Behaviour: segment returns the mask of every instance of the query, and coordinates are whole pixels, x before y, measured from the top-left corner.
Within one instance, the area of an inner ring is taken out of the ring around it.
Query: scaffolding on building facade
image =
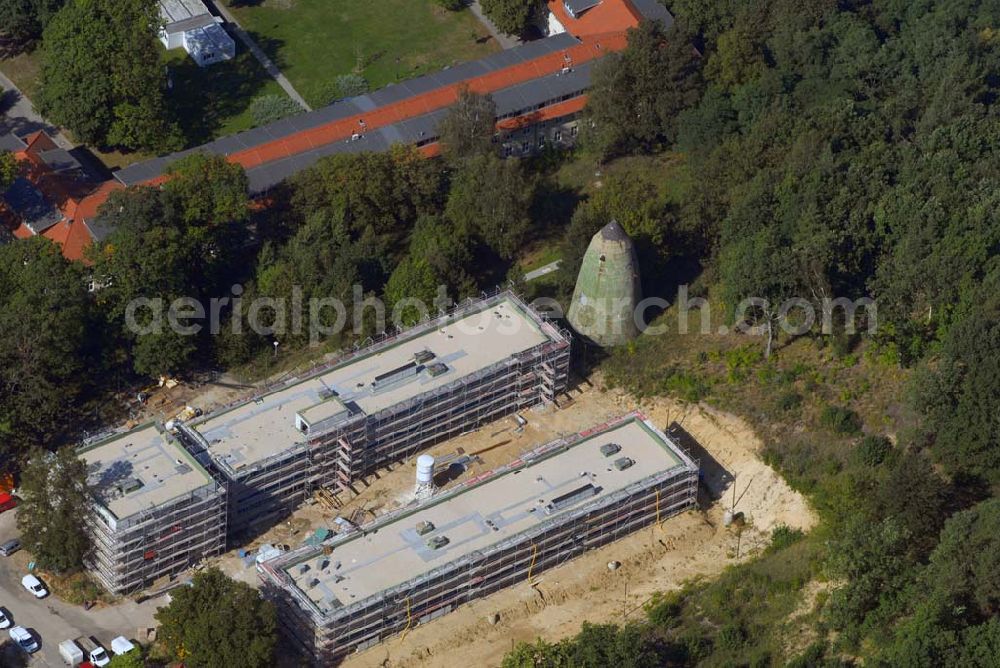
[[[387,515],[355,531],[331,539],[321,546],[306,546],[257,566],[267,595],[279,606],[281,623],[297,647],[317,665],[330,665],[352,652],[359,651],[451,611],[465,603],[520,583],[534,584],[533,577],[579,555],[696,506],[699,465],[674,444],[674,449],[682,455],[680,464],[647,477],[605,497],[601,497],[485,548],[471,553],[359,601],[333,609],[322,609],[305,595],[287,572],[287,567],[336,550],[337,544],[370,534],[421,509],[408,508]],[[486,472],[438,497],[433,503],[441,503],[498,476],[516,471],[564,451],[593,434],[609,429],[632,415],[550,443],[494,471]]]
[[[449,312],[393,335],[387,335],[331,364],[322,365],[300,379],[291,379],[285,386],[325,374],[333,368],[418,337],[465,316],[490,309],[505,300],[512,300],[546,336],[545,342],[427,392],[420,393],[370,415],[359,410],[324,430],[310,433],[307,440],[239,470],[210,456],[210,446],[193,425],[178,425],[182,443],[204,465],[222,473],[229,491],[229,540],[256,527],[269,525],[293,511],[319,487],[340,491],[377,470],[408,457],[433,444],[540,403],[553,401],[567,387],[571,347],[570,334],[541,316],[510,291],[499,290],[481,299],[464,301]],[[232,405],[201,418],[200,424],[230,409]]]

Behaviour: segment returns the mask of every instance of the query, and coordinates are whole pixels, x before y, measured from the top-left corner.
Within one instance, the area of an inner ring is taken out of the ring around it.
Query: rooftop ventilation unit
[[[447,372],[448,368],[444,363],[437,362],[427,366],[428,374],[432,377],[437,377]]]
[[[414,358],[415,362],[419,364],[425,364],[436,357],[435,353],[427,349],[416,352]]]
[[[545,512],[548,516],[553,513],[596,495],[601,491],[601,488],[596,486],[591,483],[588,483],[554,499],[545,506]]]
[[[415,376],[419,368],[415,360],[401,366],[376,376],[372,384],[373,389],[377,391],[402,380]]]
[[[621,446],[616,443],[608,443],[600,446],[600,451],[603,456],[608,457],[613,455],[617,453],[621,450]]]
[[[622,457],[614,461],[614,466],[618,471],[622,471],[631,467],[635,463],[634,460],[628,457]]]
[[[117,488],[122,495],[126,495],[133,492],[137,491],[143,487],[144,483],[138,478],[131,478],[121,482],[117,486]]]
[[[439,535],[429,539],[426,543],[429,548],[433,550],[437,550],[447,545],[451,541],[445,536],[441,536]]]

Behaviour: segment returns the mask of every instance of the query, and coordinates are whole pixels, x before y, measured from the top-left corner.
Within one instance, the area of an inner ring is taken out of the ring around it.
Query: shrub
[[[457,11],[461,9],[465,6],[465,0],[434,0],[438,5],[450,11]]]
[[[747,345],[736,349],[730,350],[725,353],[725,360],[730,382],[743,382],[748,376],[749,370],[763,358],[761,351],[755,346]]]
[[[695,376],[682,371],[677,371],[667,376],[663,382],[663,389],[668,393],[684,401],[692,403],[697,403],[707,396],[709,389],[708,384],[699,378]]]
[[[255,127],[269,124],[291,115],[301,112],[302,108],[293,100],[287,96],[274,94],[257,97],[253,100],[249,108]]]
[[[652,624],[663,629],[671,628],[678,623],[683,609],[683,594],[679,592],[656,592],[644,606],[647,617]]]
[[[799,541],[805,534],[799,529],[782,524],[773,529],[771,535],[771,541],[767,549],[769,553],[779,551]]]
[[[857,460],[863,464],[870,467],[875,467],[881,465],[888,457],[892,450],[892,443],[887,437],[879,435],[870,435],[862,438],[857,447],[854,454]]]
[[[778,407],[783,411],[789,411],[798,408],[802,403],[802,396],[796,392],[791,391],[782,394],[778,400]]]
[[[353,73],[338,76],[335,81],[336,90],[339,98],[346,98],[366,94],[369,90],[369,83],[363,76]]]
[[[824,408],[820,417],[820,422],[823,427],[838,434],[845,435],[855,435],[861,432],[862,425],[861,420],[856,412],[848,408],[836,406],[828,406]]]

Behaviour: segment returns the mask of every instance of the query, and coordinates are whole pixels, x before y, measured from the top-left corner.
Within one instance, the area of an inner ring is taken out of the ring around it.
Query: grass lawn
[[[23,53],[13,57],[0,59],[0,70],[30,99],[36,95],[40,86],[41,56],[39,49],[28,53]]]
[[[450,12],[436,5],[433,0],[378,0],[374,2],[357,2],[353,0],[226,0],[236,18],[289,79],[298,92],[314,107],[328,103],[333,95],[333,84],[337,76],[357,72],[366,77],[374,89],[389,83],[437,70],[445,66],[478,58],[498,50],[499,46],[469,10]]]

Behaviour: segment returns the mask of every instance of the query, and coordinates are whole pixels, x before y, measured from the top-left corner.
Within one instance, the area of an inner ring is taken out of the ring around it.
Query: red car
[[[0,513],[4,512],[17,506],[17,499],[8,493],[0,493]]]

